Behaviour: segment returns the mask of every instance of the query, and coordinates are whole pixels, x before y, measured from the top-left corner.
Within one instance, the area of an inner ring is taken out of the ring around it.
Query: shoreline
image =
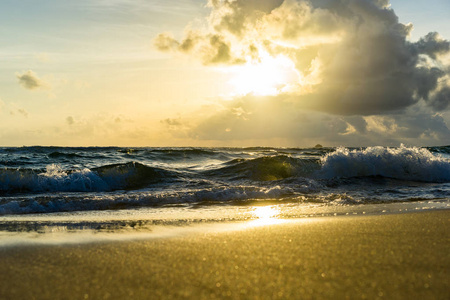
[[[407,298],[446,299],[450,297],[449,281],[450,275],[450,235],[448,231],[450,210],[434,210],[430,211],[382,215],[304,218],[295,222],[247,227],[238,230],[208,231],[198,231],[176,236],[157,239],[120,241],[72,245],[31,245],[0,248],[0,259],[6,263],[0,264],[0,298],[7,299],[31,298],[40,299],[121,299],[125,298],[148,299],[177,299],[181,298],[202,299],[226,298],[237,299],[279,299],[292,298],[311,299],[356,298],[379,299],[403,299]]]
[[[408,203],[404,202],[342,206],[332,206],[312,204],[308,205],[287,204],[219,207],[220,209],[206,210],[167,208],[156,210],[152,209],[82,212],[66,212],[47,214],[13,215],[0,217],[0,248],[11,247],[21,247],[45,245],[75,245],[97,243],[126,242],[178,237],[197,233],[234,231],[249,227],[281,223],[293,223],[304,222],[308,219],[315,219],[343,217],[373,216],[395,214],[405,214],[427,211],[450,210],[448,201],[419,201]]]

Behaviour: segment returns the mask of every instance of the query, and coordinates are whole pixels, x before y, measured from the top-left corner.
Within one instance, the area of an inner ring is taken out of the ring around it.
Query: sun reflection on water
[[[287,221],[276,217],[280,214],[280,210],[275,206],[264,206],[262,207],[256,207],[253,212],[254,215],[257,219],[250,222],[249,225],[254,226],[260,226],[277,224],[284,223]]]

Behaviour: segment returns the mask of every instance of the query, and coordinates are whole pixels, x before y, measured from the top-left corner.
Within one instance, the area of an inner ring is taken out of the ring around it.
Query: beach
[[[244,299],[449,299],[450,241],[448,228],[450,215],[450,210],[435,210],[425,212],[362,216],[317,217],[292,220],[280,224],[230,225],[230,229],[218,230],[198,230],[184,234],[144,240],[54,245],[21,245],[0,248],[0,299],[210,299],[219,298]]]
[[[43,1],[0,1],[0,53],[0,300],[173,299],[276,299],[363,299],[450,300],[450,43],[449,0],[423,1],[357,0],[171,0],[137,1],[125,0]]]

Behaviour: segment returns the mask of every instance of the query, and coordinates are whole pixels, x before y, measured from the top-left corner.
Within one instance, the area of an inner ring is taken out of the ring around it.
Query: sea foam
[[[328,179],[335,178],[367,177],[372,176],[379,176],[396,179],[405,180],[427,182],[450,182],[450,160],[438,155],[434,155],[428,150],[424,148],[412,147],[406,147],[403,145],[397,148],[375,147],[371,147],[361,150],[350,150],[343,147],[337,148],[335,152],[329,153],[321,158],[322,168],[315,174],[319,177]]]
[[[13,168],[6,168],[0,169],[0,193],[31,192],[104,192],[122,189],[135,189],[159,182],[164,179],[169,179],[175,177],[174,173],[169,171],[147,166],[136,162],[128,162],[130,163],[108,165],[92,169],[84,168],[77,170],[66,170],[57,164],[49,164],[43,172],[31,169]]]

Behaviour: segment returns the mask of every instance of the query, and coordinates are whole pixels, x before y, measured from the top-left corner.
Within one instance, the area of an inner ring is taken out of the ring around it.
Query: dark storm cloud
[[[439,55],[447,54],[450,50],[450,42],[441,38],[437,32],[429,32],[426,36],[421,38],[415,45],[419,53],[425,54],[429,56],[433,59],[436,59],[438,54]]]
[[[435,110],[440,111],[444,110],[449,106],[450,100],[450,86],[446,86],[441,89],[437,91],[436,92],[435,94],[430,97],[429,101],[427,101],[428,105],[434,108]]]

